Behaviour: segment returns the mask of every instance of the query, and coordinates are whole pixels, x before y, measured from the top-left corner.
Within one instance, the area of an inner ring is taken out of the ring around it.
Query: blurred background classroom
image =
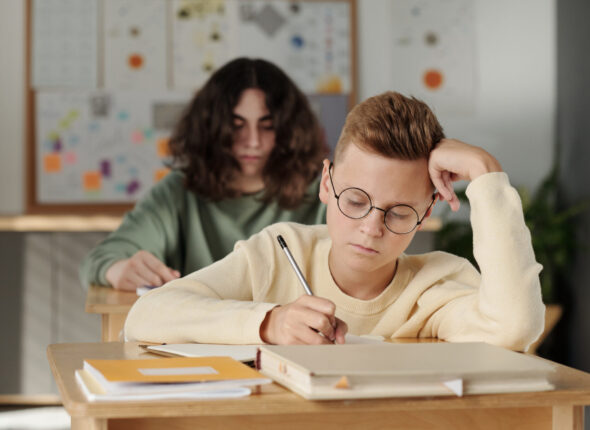
[[[44,352],[50,343],[100,341],[100,316],[84,312],[85,293],[78,279],[78,264],[85,253],[114,228],[123,211],[166,173],[166,139],[181,107],[216,67],[237,56],[262,57],[278,63],[308,96],[323,126],[328,144],[334,145],[348,108],[360,100],[390,89],[423,99],[433,107],[448,135],[485,148],[497,157],[514,185],[520,188],[538,253],[546,266],[543,292],[546,302],[558,304],[563,314],[537,351],[542,356],[590,372],[590,319],[584,317],[590,302],[589,228],[590,212],[585,204],[590,197],[590,89],[590,56],[588,52],[590,5],[586,0],[339,0],[333,1],[239,0],[1,0],[0,9],[0,335],[3,341],[0,363],[0,404],[48,404],[58,402],[57,391]],[[425,252],[441,241],[439,229],[435,227],[418,235],[409,252]],[[452,220],[440,208],[436,214],[448,244],[462,234],[444,229]]]

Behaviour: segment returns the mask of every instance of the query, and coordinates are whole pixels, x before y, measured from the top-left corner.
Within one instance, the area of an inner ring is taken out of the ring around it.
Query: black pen
[[[281,235],[277,235],[277,239],[281,247],[285,253],[299,280],[303,287],[305,291],[308,295],[313,296],[313,294],[306,280],[297,264],[289,250],[285,241]]]
[[[281,235],[277,235],[277,239],[281,247],[285,253],[299,280],[305,291],[308,295],[313,296],[313,294],[308,284],[299,267],[293,257],[285,241]],[[311,329],[325,337],[323,333],[319,332],[317,329],[313,328]],[[336,341],[329,339],[327,339],[333,343]]]

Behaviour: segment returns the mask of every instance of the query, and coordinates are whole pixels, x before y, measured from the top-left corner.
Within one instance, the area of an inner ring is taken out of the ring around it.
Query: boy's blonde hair
[[[354,107],[348,115],[340,137],[336,146],[334,156],[335,160],[339,159],[347,147],[352,143],[363,149],[386,157],[404,160],[415,160],[428,157],[439,141],[445,137],[442,127],[433,113],[425,103],[413,97],[409,98],[399,93],[390,91],[370,98]]]

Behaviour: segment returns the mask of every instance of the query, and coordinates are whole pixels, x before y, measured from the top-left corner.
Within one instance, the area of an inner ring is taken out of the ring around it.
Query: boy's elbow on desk
[[[545,308],[543,304],[542,309],[531,311],[525,318],[518,317],[511,321],[508,321],[500,326],[495,334],[494,338],[489,342],[515,351],[520,351],[525,352],[533,342],[537,340],[543,331],[545,322],[544,315]]]
[[[141,327],[142,326],[136,323],[136,316],[134,312],[134,307],[132,307],[127,316],[125,322],[123,330],[123,337],[125,341],[150,341],[147,339],[143,338],[142,333],[138,333],[137,326]]]
[[[485,314],[474,309],[470,312],[464,312],[461,319],[451,318],[441,323],[434,331],[435,336],[450,342],[484,342],[516,351],[525,351],[543,333],[545,317],[545,306],[541,303],[531,303],[526,307],[509,311],[505,309],[498,313]]]
[[[484,333],[460,334],[440,337],[449,342],[485,342],[493,345],[520,352],[525,352],[534,341],[538,338],[542,331],[535,328],[528,327],[524,327],[512,329],[506,329],[506,327],[498,326]]]
[[[545,321],[545,306],[541,301],[531,300],[524,306],[519,309],[515,308],[500,321],[497,328],[494,332],[497,342],[493,342],[501,346],[518,351],[525,351],[534,341],[538,339],[544,329]]]
[[[153,291],[149,291],[138,299],[131,308],[126,318],[123,331],[125,341],[160,342],[156,339],[157,331],[154,326],[161,325],[158,321],[158,316],[162,313],[158,309],[158,300],[153,300],[149,297]]]

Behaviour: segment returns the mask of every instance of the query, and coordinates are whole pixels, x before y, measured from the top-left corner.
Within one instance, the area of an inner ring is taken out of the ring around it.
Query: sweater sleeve
[[[175,280],[140,297],[128,314],[125,325],[125,339],[154,342],[180,343],[189,342],[238,344],[252,344],[263,343],[259,333],[259,328],[267,312],[277,305],[260,301],[265,296],[258,293],[268,288],[274,267],[274,254],[268,251],[272,238],[265,230],[246,241],[238,242],[234,251],[224,258],[206,267],[183,278]]]
[[[89,252],[81,263],[79,274],[83,286],[87,288],[89,284],[109,285],[105,275],[108,268],[117,261],[131,257],[139,250],[147,250],[166,263],[166,254],[171,250],[178,250],[179,230],[179,207],[183,204],[185,191],[182,181],[182,177],[179,173],[173,172],[166,176],[162,181],[155,185],[143,199],[139,201],[131,211],[126,214],[119,228]]]
[[[437,290],[457,288],[458,283],[466,287],[462,278],[480,282],[470,286],[471,293],[459,294],[439,309],[428,324],[436,337],[451,341],[484,341],[512,349],[524,351],[541,334],[544,324],[544,309],[538,275],[543,267],[536,262],[529,231],[525,224],[521,202],[517,192],[509,183],[507,174],[501,172],[483,175],[469,184],[467,192],[471,207],[471,222],[473,233],[473,252],[481,273],[480,277],[474,276],[471,267],[462,270],[455,280],[450,279],[425,293],[421,300],[431,300],[438,295]]]

